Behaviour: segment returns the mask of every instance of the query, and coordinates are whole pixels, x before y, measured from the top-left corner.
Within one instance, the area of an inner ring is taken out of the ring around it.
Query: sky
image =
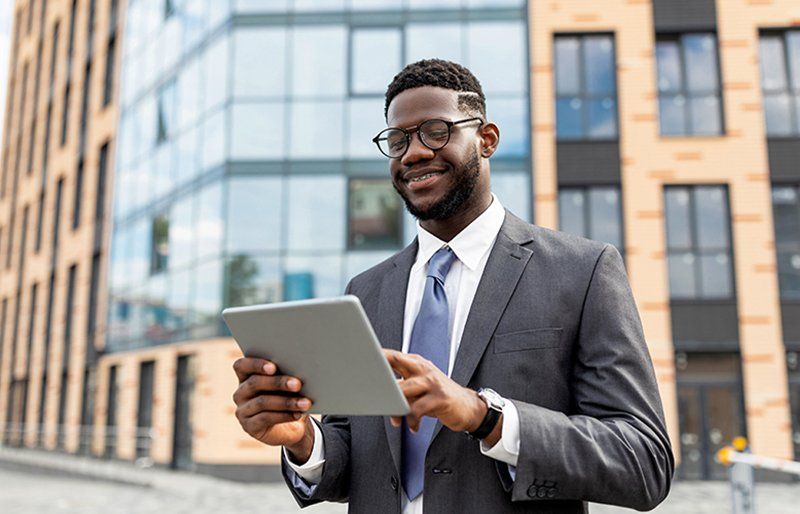
[[[11,39],[12,10],[13,0],[0,0],[0,141],[2,141],[4,121],[4,112],[6,105],[6,95],[7,77]]]

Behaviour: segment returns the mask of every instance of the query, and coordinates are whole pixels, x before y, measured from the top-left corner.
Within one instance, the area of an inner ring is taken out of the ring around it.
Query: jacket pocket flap
[[[541,328],[525,330],[502,334],[498,334],[494,336],[494,353],[501,353],[534,349],[554,348],[560,346],[562,328]]]

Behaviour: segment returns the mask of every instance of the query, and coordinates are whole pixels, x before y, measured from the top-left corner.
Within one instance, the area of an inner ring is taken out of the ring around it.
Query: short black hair
[[[467,68],[457,63],[440,59],[425,59],[406,65],[393,79],[386,90],[384,115],[388,120],[388,109],[391,102],[397,95],[406,90],[418,87],[427,86],[439,87],[458,91],[458,107],[469,114],[479,116],[484,120],[486,119],[485,97],[480,82]]]

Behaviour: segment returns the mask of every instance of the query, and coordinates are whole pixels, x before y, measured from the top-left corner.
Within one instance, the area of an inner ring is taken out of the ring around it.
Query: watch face
[[[493,389],[483,388],[478,391],[479,395],[487,402],[488,406],[494,410],[500,411],[503,409],[505,402],[503,398],[497,393]]]

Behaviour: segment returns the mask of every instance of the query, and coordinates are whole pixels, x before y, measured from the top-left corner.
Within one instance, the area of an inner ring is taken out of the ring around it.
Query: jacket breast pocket
[[[561,343],[562,327],[554,327],[552,328],[540,328],[518,331],[502,334],[495,335],[493,339],[494,354],[520,351],[553,348],[560,347]]]

